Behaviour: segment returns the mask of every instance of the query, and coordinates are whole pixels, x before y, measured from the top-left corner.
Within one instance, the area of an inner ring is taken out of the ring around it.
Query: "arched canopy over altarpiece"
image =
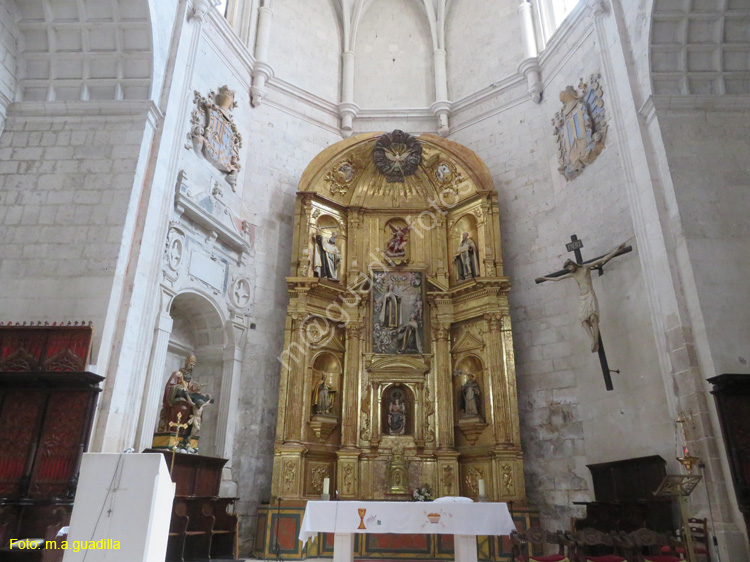
[[[414,136],[398,131],[354,136],[325,149],[309,165],[301,179],[296,202],[291,271],[287,279],[289,298],[279,400],[272,496],[286,500],[319,499],[326,477],[339,499],[403,499],[413,490],[428,484],[435,496],[458,495],[478,498],[480,479],[490,500],[524,502],[525,495],[510,320],[507,295],[511,283],[503,274],[497,195],[487,166],[474,152],[454,142],[429,134]]]

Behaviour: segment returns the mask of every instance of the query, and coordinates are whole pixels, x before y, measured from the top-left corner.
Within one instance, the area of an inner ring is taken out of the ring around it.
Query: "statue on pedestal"
[[[464,232],[462,238],[461,242],[455,253],[454,259],[457,269],[459,280],[464,280],[472,278],[479,277],[479,264],[477,248],[475,243],[469,236],[469,232]]]
[[[202,393],[201,386],[192,380],[192,373],[197,361],[195,355],[191,355],[186,358],[184,366],[173,373],[170,377],[165,388],[159,423],[154,441],[154,447],[164,446],[162,443],[157,443],[159,437],[166,434],[168,438],[167,446],[187,453],[197,453],[197,448],[203,410],[206,405],[215,402],[209,394]],[[181,420],[187,420],[187,429],[185,434],[181,435],[182,439],[169,438],[178,421],[178,413]]]
[[[404,435],[406,431],[406,408],[403,391],[398,390],[391,391],[390,402],[388,409],[388,427],[390,435]]]
[[[386,251],[383,253],[388,257],[404,257],[406,254],[407,235],[410,229],[410,225],[399,227],[390,224],[388,225],[392,232],[392,237],[388,242]]]
[[[473,374],[469,373],[467,382],[462,385],[461,390],[460,408],[463,412],[461,417],[476,417],[480,416],[480,411],[479,407],[481,395],[481,390]]]
[[[320,383],[316,387],[313,398],[315,413],[325,415],[330,414],[333,404],[333,398],[336,391],[332,391],[330,386],[326,383],[326,379],[325,375],[321,375]]]

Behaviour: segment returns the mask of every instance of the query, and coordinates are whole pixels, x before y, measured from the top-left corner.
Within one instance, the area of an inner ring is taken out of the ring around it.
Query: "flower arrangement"
[[[432,491],[428,485],[424,484],[422,487],[414,490],[412,495],[414,500],[423,502],[426,501],[432,501],[433,497],[432,496]]]

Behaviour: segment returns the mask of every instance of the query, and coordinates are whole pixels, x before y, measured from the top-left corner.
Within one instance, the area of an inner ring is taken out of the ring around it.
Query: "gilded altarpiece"
[[[410,500],[412,491],[427,484],[435,497],[462,495],[478,499],[478,481],[483,479],[489,501],[513,501],[518,510],[526,505],[510,318],[508,303],[509,279],[503,275],[498,200],[488,168],[475,153],[456,143],[428,133],[415,137],[398,131],[351,137],[326,149],[313,160],[301,178],[296,204],[285,345],[283,351],[271,505],[294,510],[306,500],[319,499],[327,477],[331,496],[342,500]],[[290,541],[286,558],[325,555],[325,544],[304,552]],[[270,518],[257,539],[268,552],[272,524]],[[363,541],[359,555],[378,558]]]

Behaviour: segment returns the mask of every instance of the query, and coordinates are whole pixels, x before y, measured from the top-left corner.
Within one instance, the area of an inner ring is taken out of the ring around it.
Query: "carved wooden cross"
[[[182,413],[178,411],[177,416],[177,422],[169,422],[167,426],[175,428],[175,440],[179,443],[179,434],[181,429],[185,429],[188,427],[188,423],[183,424],[179,423],[181,422]],[[172,448],[172,455],[170,467],[170,476],[172,473],[173,467],[176,450],[178,445],[175,443]]]
[[[564,264],[566,268],[536,279],[536,283],[541,283],[545,281],[555,281],[559,278],[572,277],[578,282],[581,301],[582,316],[587,315],[584,309],[589,308],[590,319],[581,318],[582,324],[591,338],[596,340],[591,351],[598,351],[598,354],[607,391],[613,390],[611,372],[621,372],[609,368],[598,324],[598,306],[591,282],[590,275],[590,270],[596,269],[601,277],[604,272],[603,267],[612,258],[632,251],[632,247],[623,245],[608,254],[584,261],[580,250],[583,246],[582,241],[575,234],[571,236],[571,242],[565,245],[567,250],[574,253],[576,259],[573,264],[570,260]]]

